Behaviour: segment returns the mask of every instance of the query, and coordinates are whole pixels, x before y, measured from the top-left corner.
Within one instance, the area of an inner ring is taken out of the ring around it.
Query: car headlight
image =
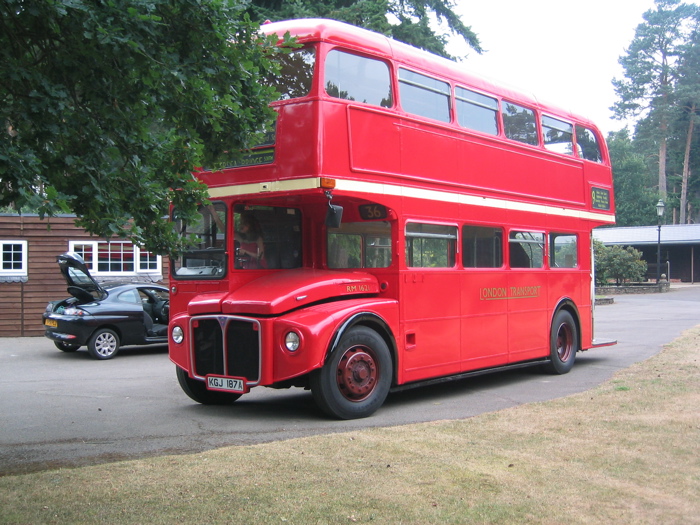
[[[171,335],[172,340],[177,344],[181,344],[184,339],[184,333],[183,329],[179,326],[175,326],[172,330]]]
[[[295,331],[291,331],[286,334],[285,339],[285,346],[289,352],[293,352],[297,351],[300,345],[300,337]]]

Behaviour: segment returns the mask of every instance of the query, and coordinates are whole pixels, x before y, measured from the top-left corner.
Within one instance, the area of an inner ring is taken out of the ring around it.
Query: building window
[[[17,240],[2,240],[0,243],[2,254],[0,270],[0,276],[7,277],[26,277],[28,273],[27,268],[28,259],[27,254],[27,241]]]
[[[133,276],[141,274],[160,274],[162,270],[162,261],[161,257],[138,247],[127,241],[70,241],[69,250],[78,254],[83,258],[89,271],[95,275],[107,276],[111,275],[116,276]]]

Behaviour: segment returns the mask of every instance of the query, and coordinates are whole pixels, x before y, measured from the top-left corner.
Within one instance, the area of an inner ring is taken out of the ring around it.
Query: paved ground
[[[598,336],[616,338],[620,344],[579,354],[572,373],[562,376],[543,375],[533,370],[511,371],[393,394],[373,417],[350,422],[329,420],[316,409],[309,392],[300,389],[284,390],[255,389],[230,407],[208,407],[192,403],[179,388],[165,347],[126,349],[114,360],[101,362],[90,359],[86,352],[61,353],[45,338],[0,338],[0,474],[67,465],[78,465],[168,453],[184,453],[224,446],[256,443],[316,434],[349,431],[356,429],[444,419],[463,418],[524,403],[555,398],[588,389],[609,378],[617,370],[651,356],[685,330],[700,323],[700,286],[677,286],[670,293],[615,297],[615,303],[597,308],[596,329]]]

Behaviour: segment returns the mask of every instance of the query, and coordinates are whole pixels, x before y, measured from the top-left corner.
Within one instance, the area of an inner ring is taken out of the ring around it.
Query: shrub
[[[642,253],[630,246],[623,247],[619,246],[605,246],[600,242],[594,240],[594,245],[596,280],[596,285],[604,285],[608,284],[613,280],[618,286],[625,282],[637,282],[645,280],[647,268],[647,263],[641,259]]]

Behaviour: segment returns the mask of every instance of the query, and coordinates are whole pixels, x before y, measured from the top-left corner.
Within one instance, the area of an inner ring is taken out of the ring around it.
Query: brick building
[[[167,284],[168,258],[154,255],[123,240],[109,240],[92,236],[74,225],[75,215],[65,215],[42,220],[36,215],[0,214],[0,250],[2,257],[0,261],[0,337],[43,336],[42,315],[49,300],[67,298],[66,285],[56,262],[56,256],[69,251],[80,253],[85,260],[94,278],[98,281],[141,281]]]

